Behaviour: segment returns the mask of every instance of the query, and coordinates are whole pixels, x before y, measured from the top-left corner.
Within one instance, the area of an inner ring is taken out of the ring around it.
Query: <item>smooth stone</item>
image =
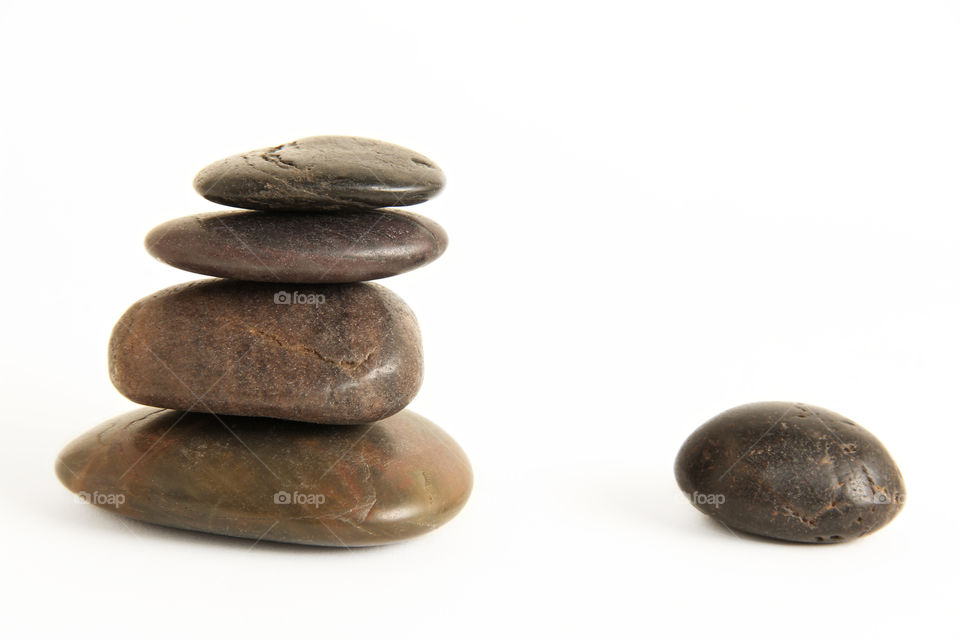
[[[435,424],[408,410],[370,425],[315,428],[305,424],[272,419],[236,417],[141,408],[105,422],[67,445],[56,462],[56,473],[63,484],[88,502],[125,516],[160,525],[250,539],[325,546],[368,546],[394,542],[429,532],[453,518],[466,503],[472,488],[472,472],[468,459],[456,442]]]
[[[339,424],[360,424],[378,420],[398,412],[412,400],[422,383],[423,361],[419,328],[412,311],[399,297],[381,285],[367,283],[296,286],[214,279],[207,279],[166,288],[133,304],[115,325],[109,347],[110,377],[117,389],[136,403],[173,409]]]
[[[696,508],[734,530],[789,541],[819,543],[833,543],[864,536],[889,523],[901,511],[906,497],[903,478],[895,462],[879,440],[863,427],[832,411],[801,403],[763,402],[735,407],[709,420],[687,439],[676,457],[675,474],[679,486]]]
[[[427,218],[403,211],[384,209],[375,211],[351,209],[326,213],[231,211],[183,217],[163,223],[148,233],[145,244],[149,253],[160,260],[177,268],[206,275],[258,281],[306,283],[338,283],[366,281],[396,275],[430,263],[443,253],[447,245],[447,234],[438,224]]]
[[[247,209],[300,210],[316,210],[354,206],[372,208],[410,205],[423,202],[440,192],[446,182],[443,173],[431,160],[404,147],[372,139],[341,136],[315,136],[274,147],[231,156],[210,164],[199,172],[194,181],[195,190],[205,198],[220,204]]]

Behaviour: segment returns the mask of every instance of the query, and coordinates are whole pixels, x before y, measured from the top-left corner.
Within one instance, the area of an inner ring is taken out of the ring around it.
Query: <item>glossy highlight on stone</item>
[[[381,209],[376,211],[349,209],[321,214],[297,212],[228,211],[183,217],[165,222],[148,233],[144,244],[151,255],[177,268],[206,275],[256,281],[306,283],[340,283],[365,281],[396,275],[430,263],[443,253],[447,245],[447,236],[441,226],[427,218],[399,210]]]
[[[367,138],[339,136],[316,136],[273,147],[231,156],[215,162],[201,170],[194,180],[194,187],[201,196],[219,204],[247,209],[268,210],[318,210],[347,207],[377,208],[418,204],[434,196],[443,188],[445,181],[442,171],[429,159],[401,146]]]
[[[136,403],[172,409],[276,418],[331,424],[361,424],[383,419],[403,409],[418,392],[423,376],[423,358],[419,328],[411,310],[397,295],[377,284],[284,285],[217,279],[205,279],[164,289],[133,304],[115,325],[109,347],[110,378],[118,390]]]
[[[858,424],[829,410],[801,403],[765,402],[739,406],[718,415],[696,430],[682,446],[676,458],[675,473],[679,486],[696,508],[734,530],[789,541],[819,543],[834,543],[862,537],[888,524],[902,509],[906,496],[903,478],[895,462],[878,439]]]
[[[448,434],[421,416],[407,410],[371,425],[322,427],[273,419],[224,416],[147,408],[136,410],[105,422],[67,445],[56,462],[56,473],[65,487],[109,511],[154,524],[244,538],[323,546],[369,546],[395,542],[429,532],[453,518],[466,503],[472,488],[472,471],[465,454]]]

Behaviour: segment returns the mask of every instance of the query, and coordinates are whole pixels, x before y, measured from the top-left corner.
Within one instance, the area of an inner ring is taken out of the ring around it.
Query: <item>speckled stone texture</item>
[[[365,281],[396,275],[430,263],[443,253],[447,245],[447,235],[440,225],[427,218],[399,210],[383,209],[375,211],[351,209],[326,213],[233,211],[188,216],[168,221],[151,230],[145,240],[146,249],[155,257],[177,268],[207,275],[257,281],[305,283],[340,283]]]
[[[274,147],[231,156],[215,162],[201,170],[194,180],[194,187],[203,197],[220,204],[247,209],[270,210],[316,210],[355,206],[370,208],[409,205],[424,202],[438,193],[444,187],[444,174],[431,160],[404,147],[372,139],[340,136],[315,136]]]
[[[715,417],[695,431],[681,447],[674,466],[677,482],[697,509],[736,530],[787,541],[833,543],[864,536],[886,525],[900,512],[906,498],[903,477],[889,453],[875,436],[849,419],[826,409],[798,403],[765,402],[738,406]]]
[[[69,443],[58,459],[55,472],[64,485],[111,512],[160,525],[252,539],[325,546],[372,546],[403,540],[433,530],[456,516],[467,500],[472,488],[472,471],[467,458],[456,442],[436,425],[409,410],[370,425],[315,428],[311,425],[260,418],[245,418],[142,408],[106,422]]]
[[[276,418],[331,424],[360,424],[379,420],[400,411],[413,399],[423,380],[423,360],[419,328],[412,312],[400,298],[380,285],[366,283],[334,285],[281,285],[230,280],[206,279],[164,289],[136,303],[119,319],[109,343],[109,376],[118,390],[136,403],[173,409]]]

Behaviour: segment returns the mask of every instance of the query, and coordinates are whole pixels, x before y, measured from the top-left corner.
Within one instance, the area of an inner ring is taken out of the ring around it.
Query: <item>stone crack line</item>
[[[363,366],[372,357],[374,350],[370,351],[361,357],[353,360],[338,360],[325,356],[316,349],[297,343],[288,343],[275,335],[254,326],[247,325],[248,332],[254,335],[270,340],[283,349],[295,351],[314,357],[324,362],[349,371],[354,372]],[[348,347],[346,347],[347,351],[354,352]]]

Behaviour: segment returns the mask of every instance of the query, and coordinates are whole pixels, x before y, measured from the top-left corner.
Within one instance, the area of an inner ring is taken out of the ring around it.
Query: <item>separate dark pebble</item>
[[[674,463],[677,482],[696,508],[734,530],[782,540],[817,543],[841,542],[866,535],[888,524],[902,509],[905,499],[904,481],[896,464],[879,440],[863,427],[832,411],[800,403],[766,402],[738,406],[715,417],[695,431],[682,446]]]

